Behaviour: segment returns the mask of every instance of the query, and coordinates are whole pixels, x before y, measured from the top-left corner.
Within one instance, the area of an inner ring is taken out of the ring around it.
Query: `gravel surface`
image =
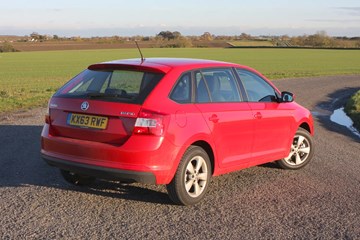
[[[346,98],[360,88],[360,75],[279,80],[274,83],[281,89],[295,92],[297,101],[314,112],[316,133],[315,140],[316,150],[314,159],[309,165],[298,171],[281,170],[272,163],[213,178],[207,195],[201,203],[195,206],[186,207],[173,205],[167,196],[165,186],[159,186],[99,181],[88,187],[76,187],[64,182],[57,169],[47,166],[39,154],[40,145],[39,140],[46,109],[42,108],[0,116],[0,239],[360,239],[360,139],[352,134],[344,127],[339,126],[329,120],[330,111],[343,105]]]

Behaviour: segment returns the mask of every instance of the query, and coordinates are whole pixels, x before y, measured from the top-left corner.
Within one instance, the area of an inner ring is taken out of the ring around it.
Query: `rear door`
[[[140,111],[142,102],[162,77],[162,74],[137,71],[113,70],[100,71],[86,70],[70,81],[54,95],[49,105],[50,117],[51,121],[50,128],[50,134],[54,136],[70,138],[89,141],[108,143],[117,145],[121,145],[129,138],[132,133],[137,116]]]
[[[240,93],[238,84],[231,69],[229,68],[219,68],[215,69],[204,69],[195,72],[195,104],[202,114],[210,129],[216,146],[216,151],[220,168],[227,168],[236,166],[243,162],[246,162],[250,158],[253,139],[253,129],[252,112],[248,104],[242,101],[242,97]]]

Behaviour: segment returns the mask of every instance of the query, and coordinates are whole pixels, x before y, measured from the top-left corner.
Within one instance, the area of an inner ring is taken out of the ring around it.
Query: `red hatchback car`
[[[279,91],[275,86],[256,70],[237,64],[215,61],[194,59],[150,58],[145,60],[137,59],[122,60],[95,64],[76,76],[56,92],[49,102],[49,110],[41,136],[42,156],[47,163],[60,169],[63,176],[68,182],[79,185],[85,185],[93,182],[96,178],[158,184],[166,184],[170,198],[177,204],[190,205],[199,202],[204,196],[209,185],[211,177],[269,162],[276,161],[280,167],[287,169],[298,169],[306,165],[313,157],[313,120],[310,112],[293,101],[293,94]]]

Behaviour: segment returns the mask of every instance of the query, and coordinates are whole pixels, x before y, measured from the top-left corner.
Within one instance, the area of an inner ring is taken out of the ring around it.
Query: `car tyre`
[[[309,132],[304,129],[300,128],[295,134],[291,147],[289,155],[287,157],[277,161],[278,165],[282,168],[285,169],[296,170],[301,168],[307,165],[311,160],[314,154],[314,146],[312,137]]]
[[[68,171],[64,170],[60,170],[61,172],[61,174],[66,181],[74,185],[80,186],[84,186],[89,185],[95,181],[97,179],[94,177],[82,175]]]
[[[193,205],[197,203],[202,200],[207,190],[210,183],[211,173],[212,172],[210,160],[208,155],[205,150],[200,147],[196,146],[190,146],[186,151],[183,156],[173,179],[167,186],[167,190],[170,198],[174,203],[181,205]]]

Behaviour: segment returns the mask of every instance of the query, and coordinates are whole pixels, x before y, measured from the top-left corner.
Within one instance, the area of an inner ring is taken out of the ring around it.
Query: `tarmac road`
[[[165,186],[158,186],[99,181],[86,188],[72,186],[63,180],[57,169],[47,166],[39,154],[40,145],[39,140],[45,109],[41,108],[0,117],[0,239],[360,239],[360,139],[345,128],[330,122],[329,114],[344,104],[344,99],[360,88],[360,75],[279,80],[274,82],[280,89],[294,92],[299,103],[314,111],[316,136],[315,135],[316,152],[312,162],[303,169],[296,171],[281,170],[272,163],[213,178],[207,195],[201,203],[195,206],[185,207],[173,205],[167,196]]]

